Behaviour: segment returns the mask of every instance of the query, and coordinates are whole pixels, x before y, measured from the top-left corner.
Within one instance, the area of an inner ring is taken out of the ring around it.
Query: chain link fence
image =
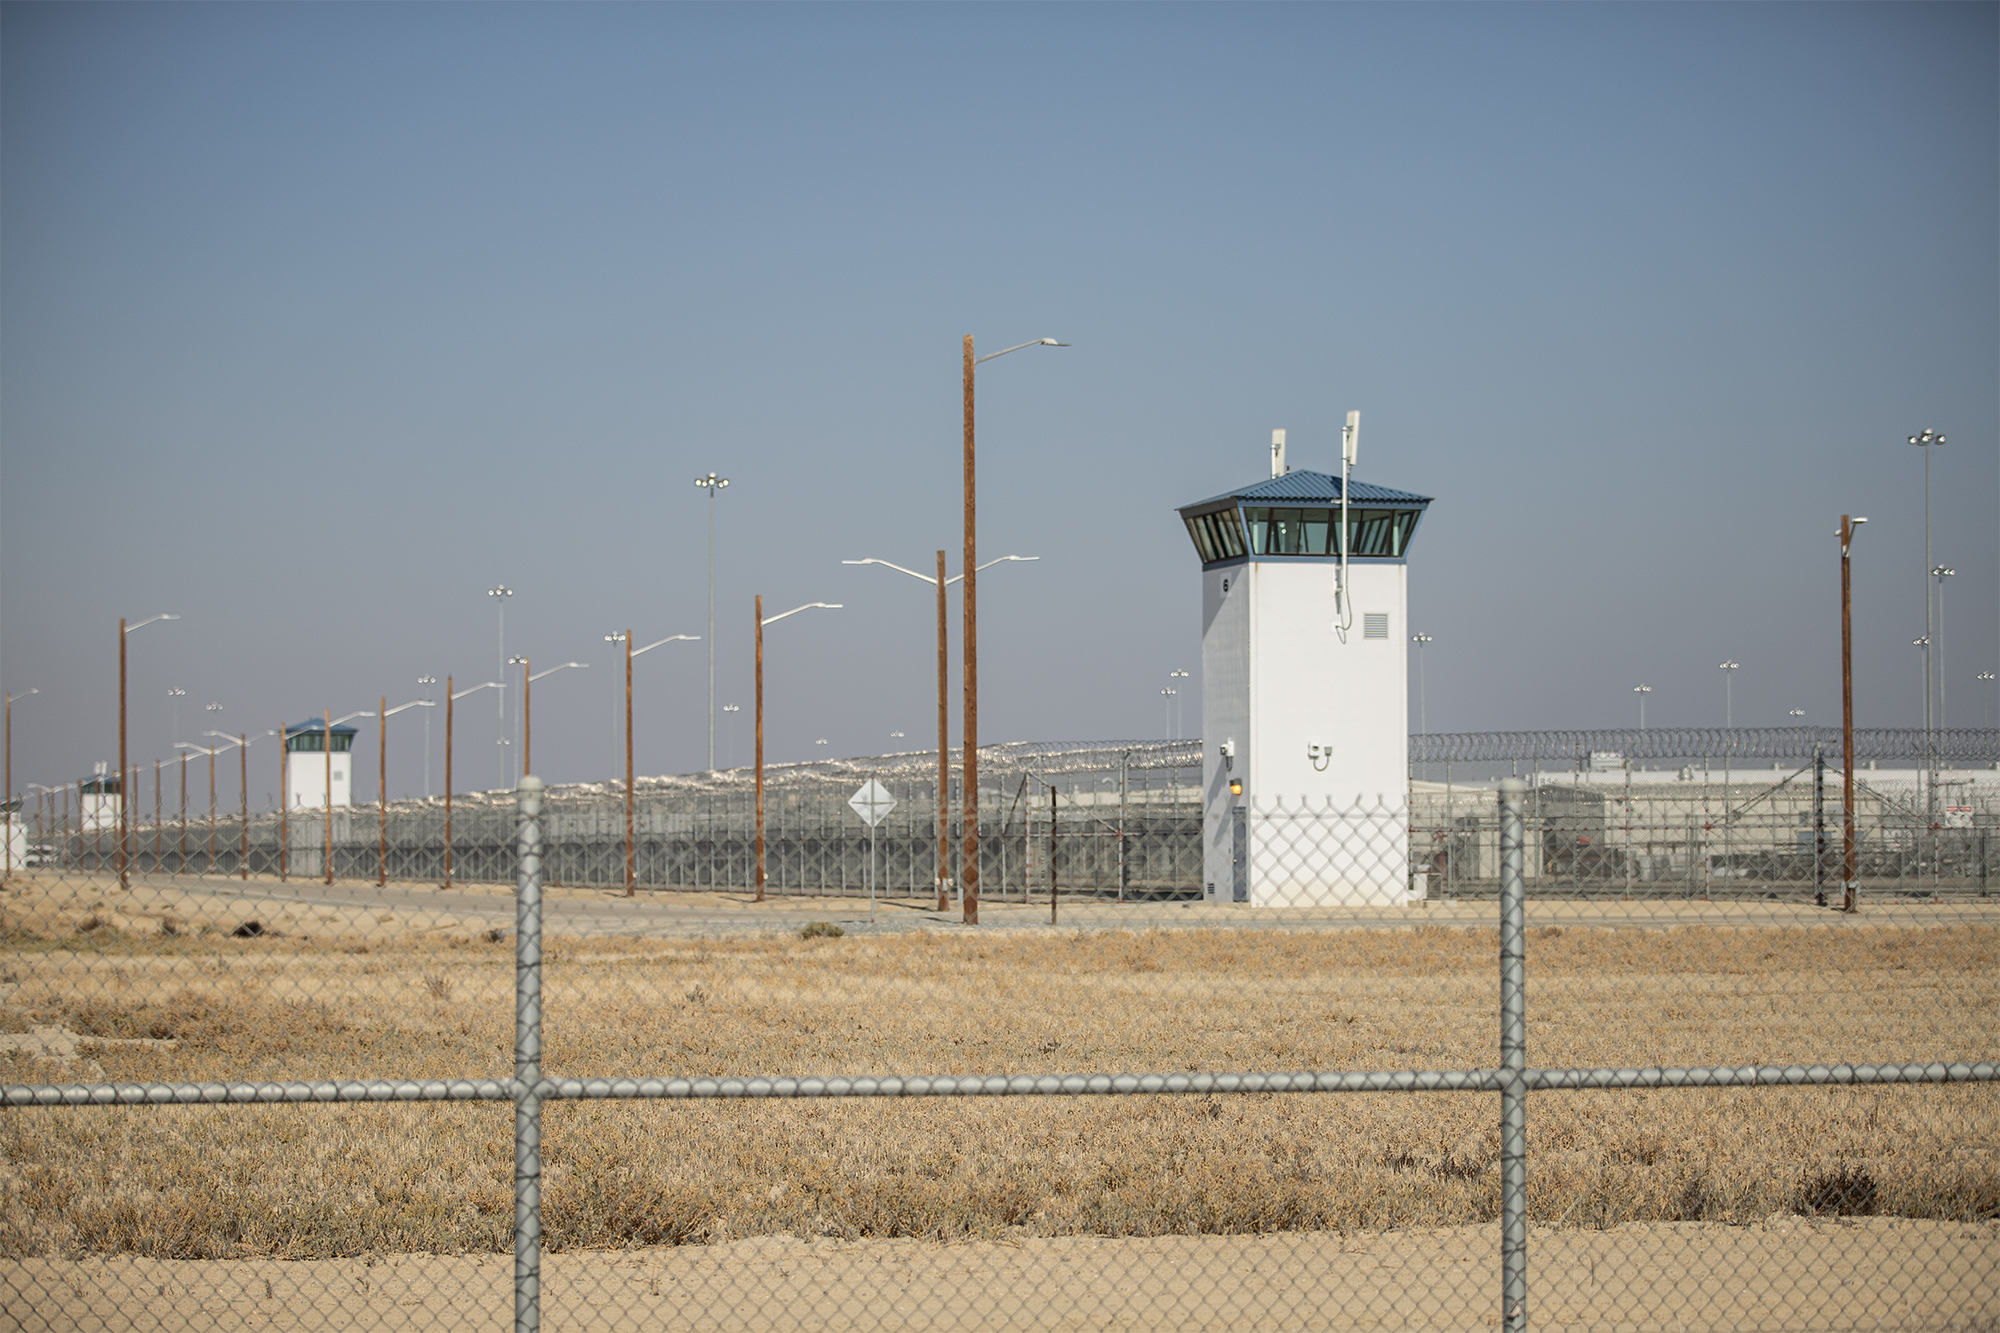
[[[378,887],[365,808],[324,876],[322,816],[251,845],[250,878],[228,860],[219,820],[213,874],[179,873],[175,822],[140,829],[121,885],[109,828],[35,838],[0,898],[0,1322],[25,1328],[968,1329],[1992,1328],[2000,1305],[2000,904],[1982,896],[1980,834],[1994,822],[1975,781],[1966,829],[1913,815],[1878,771],[1856,912],[1823,905],[1811,765],[1700,782],[1672,771],[1564,769],[1510,790],[1421,780],[1397,811],[1273,798],[1250,809],[1252,855],[1285,906],[1201,901],[1197,748],[1045,747],[985,792],[981,926],[936,909],[935,772],[888,773],[900,805],[880,832],[877,913],[866,912],[867,838],[831,804],[867,776],[831,765],[776,783],[765,813],[771,901],[752,900],[737,793],[660,790],[646,890],[625,898],[622,790],[455,800],[451,890],[442,863]]]

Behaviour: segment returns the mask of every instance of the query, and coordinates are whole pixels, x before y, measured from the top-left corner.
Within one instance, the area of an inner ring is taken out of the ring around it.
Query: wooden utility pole
[[[1057,836],[1057,788],[1052,782],[1049,788],[1050,803],[1049,807],[1050,825],[1048,870],[1052,927],[1058,923],[1058,886],[1056,866]]]
[[[115,862],[121,889],[129,889],[129,875],[125,860],[125,824],[127,803],[124,799],[124,776],[127,764],[126,721],[127,654],[126,649],[127,627],[126,617],[119,618],[119,698],[118,702],[119,788],[119,800]]]
[[[324,883],[330,886],[333,882],[333,870],[331,856],[332,812],[331,787],[331,770],[332,742],[330,708],[323,713],[323,744],[325,783],[323,858]]]
[[[249,831],[247,789],[247,734],[239,734],[239,748],[241,824],[240,878],[247,881],[249,860]]]
[[[962,794],[964,829],[959,869],[964,924],[978,924],[979,850],[979,826],[977,757],[978,713],[976,576],[977,570],[976,533],[975,400],[975,360],[973,335],[964,335],[962,351],[963,407],[963,655],[962,682],[964,718],[962,728],[963,763]]]
[[[754,675],[755,713],[754,728],[755,769],[755,902],[765,902],[766,871],[765,862],[763,646],[762,597],[757,594],[754,605],[755,630]]]
[[[447,675],[447,712],[445,772],[444,871],[443,887],[448,890],[451,886],[452,876],[452,803],[453,743],[455,700],[453,696],[453,676]]]
[[[1852,668],[1851,581],[1850,547],[1860,521],[1843,514],[1839,532],[1841,551],[1841,628],[1842,650],[1843,752],[1843,884],[1842,911],[1852,913],[1858,911],[1858,872],[1856,834]]]
[[[936,911],[947,911],[950,857],[949,834],[948,697],[946,552],[940,549],[936,554],[937,648],[938,697],[937,856]]]
[[[632,631],[628,628],[624,633],[625,669],[625,753],[627,773],[625,800],[625,896],[633,898],[636,894],[635,805],[635,773],[633,731],[633,700]]]
[[[386,696],[381,695],[378,710],[378,887],[386,886],[386,721],[387,715]]]

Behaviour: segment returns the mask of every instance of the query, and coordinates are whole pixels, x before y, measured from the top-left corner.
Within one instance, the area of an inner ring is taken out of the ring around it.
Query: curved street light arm
[[[633,650],[631,655],[635,657],[667,643],[678,641],[699,641],[702,636],[674,635]]]
[[[558,665],[532,675],[528,678],[530,682],[541,679],[546,676],[566,668],[587,668],[588,664],[577,662],[571,662]]]
[[[487,688],[502,688],[502,682],[485,682],[452,694],[450,698],[455,701],[479,690]]]
[[[158,621],[171,621],[181,619],[179,615],[162,613],[148,618],[126,627],[124,631],[128,634],[137,629]]]
[[[815,602],[802,605],[786,612],[774,616],[768,617],[761,621],[761,625],[769,625],[807,609],[823,608],[828,609],[841,609],[844,604],[832,604],[821,602]]]
[[[381,716],[385,717],[390,716],[412,707],[436,707],[435,701],[424,699],[418,699],[385,710]]]
[[[1027,347],[1038,346],[1064,347],[1072,345],[1050,338],[1043,338],[1033,340],[975,358],[974,365],[979,364]]]
[[[929,584],[936,586],[936,577],[919,573],[888,561],[874,558],[860,560],[844,560],[840,563],[847,565],[881,565],[898,571]]]
[[[214,747],[206,747],[190,742],[175,742],[175,748],[190,750],[211,755],[221,752],[225,747],[220,746]]]
[[[981,572],[998,564],[1008,562],[1025,562],[1038,561],[1040,557],[1034,557],[1015,555],[1007,555],[975,566],[975,572]],[[947,586],[962,581],[963,574],[952,576],[946,580]]]

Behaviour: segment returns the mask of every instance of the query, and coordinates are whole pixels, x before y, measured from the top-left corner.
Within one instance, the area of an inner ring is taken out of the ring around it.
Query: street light
[[[740,705],[732,704],[726,704],[721,706],[720,712],[727,714],[736,714],[741,712]],[[730,736],[728,752],[731,766],[733,770],[734,748],[734,737],[732,729]]]
[[[1843,514],[1837,534],[1841,555],[1841,621],[1843,740],[1843,912],[1858,911],[1857,849],[1856,845],[1852,669],[1851,578],[1851,546],[1860,526],[1868,521],[1865,517],[1853,517]]]
[[[130,803],[124,798],[127,766],[127,666],[126,639],[131,632],[155,622],[177,620],[179,615],[160,613],[128,627],[125,617],[119,619],[119,691],[118,714],[119,754],[119,791],[118,842],[115,860],[121,889],[129,889],[129,869],[127,861],[127,834]]]
[[[176,687],[167,689],[166,694],[170,698],[173,717],[173,738],[177,743],[180,738],[178,728],[178,707],[179,699],[185,696],[186,690]]]
[[[880,565],[903,573],[933,586],[936,592],[937,624],[938,728],[937,806],[938,842],[936,881],[936,910],[942,912],[947,908],[950,859],[949,844],[947,629],[946,589],[965,576],[945,577],[945,551],[936,552],[936,576],[926,575],[881,559],[843,560],[846,565]],[[980,570],[1000,563],[1037,561],[1039,557],[1008,555],[985,563]]]
[[[1733,674],[1741,665],[1734,661],[1724,661],[1718,664],[1725,676],[1726,728],[1733,728]]]
[[[1946,711],[1946,683],[1947,675],[1944,651],[1944,580],[1955,575],[1955,569],[1940,564],[1931,568],[1930,575],[1935,586],[1936,614],[1935,637],[1936,688],[1937,692],[1934,725],[1936,730],[1947,728]]]
[[[529,657],[524,655],[518,659],[524,669],[523,710],[523,773],[532,773],[531,750],[531,687],[533,682],[561,670],[571,668],[587,668],[588,664],[577,662],[564,663],[533,674]]]
[[[247,792],[247,750],[253,739],[244,734],[233,736],[214,730],[206,732],[208,736],[219,738],[225,742],[225,746],[233,744],[239,747],[241,846],[239,858],[241,879],[247,880],[249,859],[249,830]],[[265,735],[276,735],[274,731]],[[157,775],[156,771],[156,795],[157,791]]]
[[[700,641],[700,636],[672,635],[637,649],[631,648],[631,631],[605,636],[607,640],[623,643],[626,647],[625,658],[625,753],[627,774],[626,791],[626,897],[633,897],[636,892],[635,810],[635,779],[633,732],[633,685],[632,662],[637,656],[668,643],[679,641]]]
[[[1645,718],[1645,711],[1646,695],[1653,691],[1650,685],[1642,683],[1634,687],[1634,693],[1638,696],[1639,712],[1639,729],[1643,733],[1646,729]]]
[[[1788,715],[1795,718],[1802,718],[1806,715],[1805,710],[1798,708],[1789,709]]]
[[[1173,719],[1174,715],[1175,699],[1178,691],[1170,687],[1160,689],[1160,694],[1164,697],[1171,732],[1176,732]],[[1171,739],[1178,739],[1177,733]]]
[[[208,859],[203,871],[203,875],[213,874],[216,855],[216,802],[215,757],[225,746],[207,747],[192,742],[176,742],[176,748],[203,753],[208,759],[209,793],[209,814],[208,818],[209,836]]]
[[[966,571],[962,607],[964,620],[962,681],[964,716],[962,729],[963,751],[964,850],[960,866],[964,924],[978,924],[979,843],[977,757],[978,732],[976,490],[975,441],[975,369],[978,364],[1032,346],[1068,346],[1049,337],[1029,341],[983,356],[975,356],[974,336],[964,334],[962,348],[963,435],[963,543],[962,568]]]
[[[1985,724],[1990,728],[1992,724],[1991,697],[1992,691],[1989,690],[1985,710]],[[1975,678],[1981,682],[1990,683],[1996,680],[1995,672],[1990,671],[1983,671]]]
[[[714,598],[715,500],[716,492],[730,484],[728,479],[719,477],[712,471],[705,477],[697,477],[694,485],[708,492],[708,620],[707,637],[709,645],[708,656],[708,772],[714,773],[715,727]]]
[[[842,605],[819,602],[809,603],[767,618],[763,615],[761,594],[755,597],[755,761],[756,864],[755,871],[756,902],[764,902],[766,881],[763,741],[764,737],[763,631],[766,626],[809,609],[841,609]]]
[[[6,843],[4,874],[10,876],[12,871],[11,854],[15,817],[13,790],[11,779],[11,705],[13,698],[30,696],[40,692],[38,688],[31,688],[17,695],[11,693],[5,694],[5,785]]]
[[[454,722],[455,701],[485,688],[503,688],[502,683],[497,681],[481,683],[459,692],[453,692],[453,678],[449,673],[446,679],[447,693],[445,776],[444,888],[450,889],[453,867],[452,838]]]
[[[386,885],[386,721],[388,717],[413,707],[428,709],[436,705],[427,698],[419,698],[391,708],[386,703],[386,696],[379,696],[377,716],[378,720],[378,887]],[[429,713],[425,713],[427,736]]]
[[[1412,641],[1418,648],[1420,699],[1420,737],[1427,736],[1427,716],[1425,670],[1427,645],[1433,641],[1432,636],[1421,632],[1412,636]]]
[[[427,799],[431,795],[430,742],[430,713],[426,712],[424,716],[425,727],[424,740],[424,795]],[[416,678],[416,683],[426,687],[424,701],[427,706],[433,706],[428,687],[436,683],[436,677],[426,674]]]
[[[1184,715],[1177,698],[1175,708],[1174,737],[1179,740],[1179,732],[1184,729],[1182,722]],[[1169,672],[1169,679],[1184,679],[1189,678],[1190,672],[1183,670],[1173,670]]]
[[[513,590],[503,585],[497,585],[487,591],[487,595],[495,599],[498,612],[498,631],[496,659],[499,664],[499,681],[494,685],[500,692],[496,697],[496,717],[500,734],[503,740],[506,734],[504,685],[506,660],[504,645],[504,610],[507,599],[513,595]],[[500,757],[501,786],[505,787],[510,785],[507,780],[506,758],[504,751]]]

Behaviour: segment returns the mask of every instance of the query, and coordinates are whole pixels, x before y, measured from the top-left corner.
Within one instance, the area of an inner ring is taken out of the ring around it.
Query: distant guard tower
[[[1431,498],[1352,480],[1359,413],[1349,413],[1340,475],[1287,468],[1283,431],[1274,432],[1269,479],[1179,509],[1203,564],[1204,897],[1210,901],[1269,906],[1401,903],[1409,897],[1406,552]]]
[[[327,727],[322,719],[313,719],[285,727],[288,801],[292,808],[322,809],[327,803]],[[351,804],[351,746],[357,730],[344,724],[331,727],[332,756],[331,760],[332,806],[343,807]]]

